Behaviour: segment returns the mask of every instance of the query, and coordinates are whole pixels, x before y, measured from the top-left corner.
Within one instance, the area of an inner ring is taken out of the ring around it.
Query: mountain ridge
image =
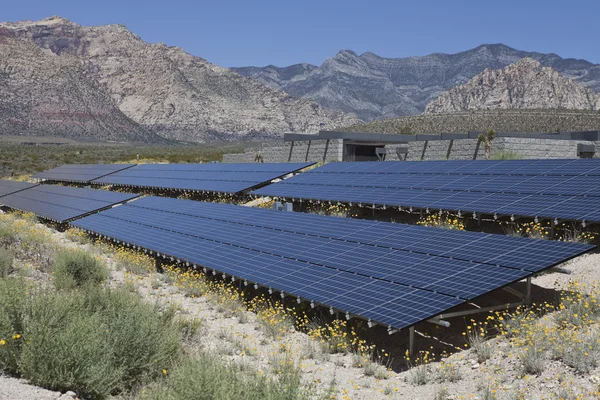
[[[355,116],[323,108],[311,100],[294,98],[281,90],[270,88],[265,85],[185,52],[180,48],[159,43],[149,44],[122,25],[82,26],[61,17],[51,17],[38,21],[0,22],[0,29],[9,32],[16,38],[34,43],[39,47],[59,57],[74,57],[80,62],[90,80],[98,83],[98,89],[108,94],[122,113],[138,124],[140,128],[154,133],[166,139],[195,142],[216,139],[246,139],[256,137],[275,137],[288,132],[315,132],[321,129],[330,129],[358,122]]]
[[[600,65],[585,60],[561,57],[553,53],[548,54],[518,50],[501,44],[483,44],[472,49],[456,53],[434,53],[424,56],[415,56],[400,58],[386,58],[367,51],[359,55],[351,50],[342,50],[319,66],[304,68],[302,74],[279,76],[278,71],[294,71],[298,64],[286,67],[240,67],[232,69],[243,75],[260,80],[273,87],[277,87],[296,97],[311,98],[326,107],[356,114],[364,121],[418,114],[424,111],[427,104],[449,89],[465,83],[486,69],[500,69],[528,57],[538,60],[542,65],[554,68],[564,76],[579,82],[595,92],[600,92]]]

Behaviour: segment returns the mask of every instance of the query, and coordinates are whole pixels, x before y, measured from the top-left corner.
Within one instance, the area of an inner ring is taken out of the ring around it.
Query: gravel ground
[[[0,400],[71,400],[77,397],[74,392],[70,392],[64,393],[51,391],[34,386],[28,383],[24,380],[0,375]]]

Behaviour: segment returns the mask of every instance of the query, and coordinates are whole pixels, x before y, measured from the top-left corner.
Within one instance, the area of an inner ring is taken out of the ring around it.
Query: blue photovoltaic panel
[[[137,197],[138,195],[120,193],[89,189],[58,186],[40,185],[0,198],[0,203],[11,208],[27,212],[31,212],[40,217],[60,222],[65,222],[72,219]]]
[[[143,164],[93,181],[97,184],[178,190],[230,193],[238,193],[269,182],[273,180],[295,172],[307,167],[315,163],[264,163],[230,164],[214,163],[216,164]]]
[[[570,159],[563,160],[439,161],[417,162],[369,162],[331,163],[284,181],[255,190],[251,194],[294,199],[333,201],[356,204],[396,206],[494,214],[600,222],[600,159]]]
[[[87,183],[93,180],[109,174],[129,168],[136,164],[66,164],[59,167],[46,171],[38,173],[32,176],[34,178],[56,181]]]
[[[24,190],[30,188],[37,186],[38,185],[26,182],[22,182],[6,180],[0,180],[0,197],[4,196]]]
[[[398,328],[407,326],[440,313],[453,306],[514,282],[591,249],[588,245],[549,242],[468,232],[448,231],[416,226],[263,210],[237,206],[152,197],[147,197],[126,205],[75,221],[74,226],[247,280]],[[427,245],[418,244],[423,239]]]

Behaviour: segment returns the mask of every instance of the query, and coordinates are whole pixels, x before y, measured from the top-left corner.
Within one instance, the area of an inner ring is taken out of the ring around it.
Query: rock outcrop
[[[427,105],[425,113],[448,113],[464,111],[500,109],[552,109],[595,110],[600,97],[595,93],[570,79],[564,77],[550,67],[543,67],[537,60],[526,58],[500,70],[486,70],[482,73],[477,75],[467,83],[451,89]]]
[[[42,49],[29,41],[16,38],[8,30],[0,28],[0,135],[59,136],[87,139],[145,142],[159,142],[164,140],[136,123],[121,112],[111,97],[101,89],[99,83],[87,76],[87,71],[75,57],[70,56],[60,57]]]

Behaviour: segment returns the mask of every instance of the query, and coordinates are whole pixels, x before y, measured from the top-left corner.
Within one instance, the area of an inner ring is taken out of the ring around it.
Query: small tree
[[[495,134],[494,130],[489,129],[486,134],[479,134],[478,136],[478,140],[483,143],[484,147],[484,153],[485,159],[489,159],[491,154],[492,144],[492,142],[495,136]]]

